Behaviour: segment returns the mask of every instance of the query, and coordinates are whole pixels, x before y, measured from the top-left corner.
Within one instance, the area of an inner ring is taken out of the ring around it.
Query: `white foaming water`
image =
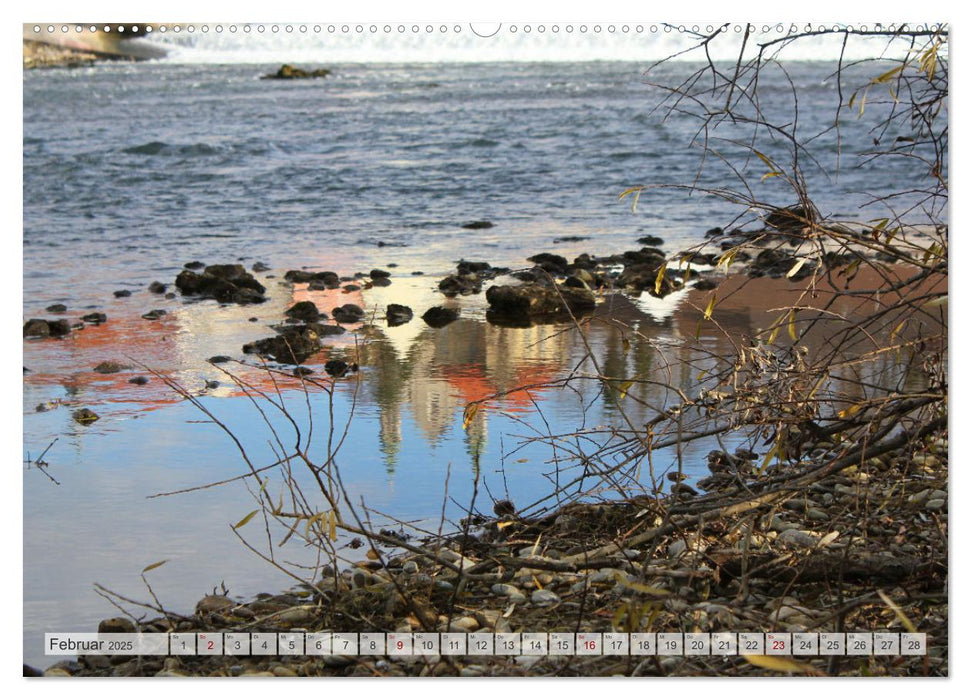
[[[163,62],[183,64],[365,63],[573,62],[590,61],[654,61],[676,55],[678,60],[707,60],[703,50],[691,50],[699,36],[664,25],[611,23],[583,25],[527,25],[488,25],[395,25],[369,24],[327,25],[236,25],[233,32],[227,24],[217,33],[215,25],[193,25],[191,34],[185,24],[180,33],[156,33],[146,40],[169,51]],[[786,60],[837,60],[842,49],[844,61],[878,57],[893,58],[902,56],[909,46],[902,40],[891,41],[885,38],[850,36],[844,50],[843,35],[807,37],[787,45],[774,43],[768,52]],[[744,29],[731,24],[722,36],[708,46],[712,60],[737,60]],[[784,38],[788,32],[802,31],[807,28],[775,24],[758,26],[746,44],[746,56],[754,56],[760,45]],[[689,30],[696,26],[704,33],[709,25],[685,25]]]

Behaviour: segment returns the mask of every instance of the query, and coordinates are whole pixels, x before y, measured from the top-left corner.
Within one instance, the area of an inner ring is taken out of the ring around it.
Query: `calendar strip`
[[[45,655],[52,656],[95,655],[238,656],[425,656],[738,656],[748,655],[807,656],[918,656],[927,654],[927,635],[922,633],[875,632],[819,633],[734,632],[706,633],[661,632],[653,633],[580,632],[462,633],[414,632],[372,633],[315,632],[212,632],[198,633],[187,632],[163,634],[45,633]]]

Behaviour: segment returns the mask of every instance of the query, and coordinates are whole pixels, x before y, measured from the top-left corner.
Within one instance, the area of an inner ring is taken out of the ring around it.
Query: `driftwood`
[[[930,573],[924,563],[915,558],[868,554],[860,556],[847,557],[840,553],[793,553],[784,557],[773,554],[749,554],[747,558],[739,550],[717,550],[707,554],[708,562],[719,570],[723,583],[727,578],[741,578],[747,570],[751,578],[770,579],[783,583],[804,583],[837,582],[880,585],[898,584],[919,575]]]

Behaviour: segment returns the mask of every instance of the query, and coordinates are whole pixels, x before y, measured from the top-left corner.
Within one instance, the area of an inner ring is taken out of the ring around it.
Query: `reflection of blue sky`
[[[36,455],[56,435],[62,436],[46,456],[59,487],[35,470],[24,473],[25,620],[28,637],[27,660],[44,630],[88,629],[114,610],[91,590],[94,581],[137,599],[146,598],[138,573],[151,562],[169,558],[170,562],[149,575],[164,604],[175,610],[190,610],[196,600],[224,580],[234,594],[251,594],[288,585],[288,581],[241,546],[228,527],[256,506],[240,483],[165,498],[147,499],[149,495],[202,485],[244,473],[247,467],[228,437],[186,401],[147,412],[133,411],[122,403],[104,409],[102,420],[82,430],[71,423],[69,407],[25,415],[26,448]],[[492,510],[488,493],[526,505],[549,492],[549,450],[538,444],[523,447],[504,461],[502,451],[512,452],[531,426],[546,431],[537,416],[517,412],[515,420],[494,407],[480,413],[480,439],[463,432],[459,402],[447,403],[439,438],[431,441],[408,401],[401,407],[393,473],[380,448],[381,408],[369,401],[358,406],[337,461],[353,500],[406,520],[417,520],[434,527],[448,488],[447,517],[457,521],[473,493],[475,448],[481,450],[478,460],[481,471],[478,508],[487,514]],[[205,405],[240,437],[256,467],[273,461],[272,436],[248,398],[205,398]],[[544,414],[554,432],[569,432],[577,427],[580,402],[572,391],[554,391],[545,395]],[[313,396],[314,432],[311,454],[321,459],[326,447],[326,396]],[[350,408],[352,381],[334,394],[338,435]],[[297,391],[284,396],[305,435],[307,427],[305,402]],[[293,431],[278,415],[272,420],[285,446],[293,445]],[[307,553],[291,545],[285,557],[302,561]],[[275,476],[267,492],[278,498],[281,481]],[[314,489],[308,473],[298,478],[308,494]],[[596,408],[587,425],[601,424],[605,416]],[[262,527],[253,521],[250,534],[256,535]],[[358,397],[366,400],[367,379]]]

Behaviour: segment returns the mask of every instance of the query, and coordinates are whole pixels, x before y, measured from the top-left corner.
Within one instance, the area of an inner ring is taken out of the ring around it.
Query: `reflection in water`
[[[698,325],[711,292],[687,291],[672,310],[668,300],[607,295],[593,317],[582,320],[583,334],[568,324],[509,329],[486,323],[482,294],[443,302],[462,310],[458,321],[438,330],[419,320],[391,329],[382,318],[388,302],[407,303],[419,314],[443,301],[432,280],[397,276],[391,286],[347,294],[271,285],[271,300],[257,308],[167,301],[137,295],[107,307],[108,323],[76,332],[64,340],[25,341],[24,412],[25,449],[36,455],[55,438],[60,438],[46,457],[60,488],[33,470],[24,479],[25,606],[34,625],[27,634],[91,624],[112,613],[90,591],[91,581],[115,582],[131,593],[141,584],[132,574],[151,562],[170,557],[172,563],[154,573],[169,607],[187,609],[208,588],[224,579],[240,595],[279,585],[258,561],[243,554],[227,526],[253,507],[241,485],[148,501],[146,496],[224,480],[246,471],[227,437],[154,375],[144,387],[127,382],[148,367],[181,384],[240,436],[257,465],[274,461],[271,435],[254,406],[224,371],[229,370],[250,388],[286,401],[306,435],[304,385],[283,366],[271,374],[239,350],[243,344],[268,334],[294,300],[312,299],[324,312],[349,301],[364,305],[369,316],[304,363],[316,371],[307,387],[314,416],[314,455],[323,455],[328,426],[325,388],[335,387],[333,403],[336,429],[354,412],[338,461],[352,500],[393,516],[434,526],[445,502],[447,519],[460,518],[480,480],[478,511],[491,511],[491,499],[511,498],[522,510],[581,473],[586,476],[569,491],[597,494],[598,478],[583,461],[583,455],[622,443],[625,430],[640,429],[681,398],[711,387],[723,357],[778,318],[777,308],[796,301],[797,287],[783,280],[726,278],[718,289],[717,324]],[[666,486],[662,472],[678,464],[692,482],[707,474],[704,455],[718,444],[697,441],[654,451],[647,461],[625,464],[625,491]],[[846,367],[844,393],[865,391],[859,379],[878,375],[883,385],[920,386],[922,374],[891,355],[879,355],[868,365]],[[356,360],[360,373],[332,381],[323,372],[323,363],[334,356]],[[812,331],[799,338],[814,354],[828,352],[830,337]],[[71,410],[87,405],[103,417],[84,428],[70,420]],[[92,371],[99,362],[112,359],[136,365],[133,369],[106,375]],[[866,300],[838,297],[831,310],[848,318]],[[205,358],[224,353],[249,364],[208,365]],[[140,319],[148,304],[170,311],[157,322]],[[292,445],[292,432],[277,415],[273,420],[285,446]],[[462,426],[467,405],[487,399],[483,406]],[[916,321],[900,331],[917,338],[925,329]],[[64,404],[38,414],[36,405],[59,400]],[[816,303],[823,304],[831,293],[821,288]],[[220,387],[206,390],[205,381],[220,380]],[[618,449],[615,461],[622,462],[628,454]]]

